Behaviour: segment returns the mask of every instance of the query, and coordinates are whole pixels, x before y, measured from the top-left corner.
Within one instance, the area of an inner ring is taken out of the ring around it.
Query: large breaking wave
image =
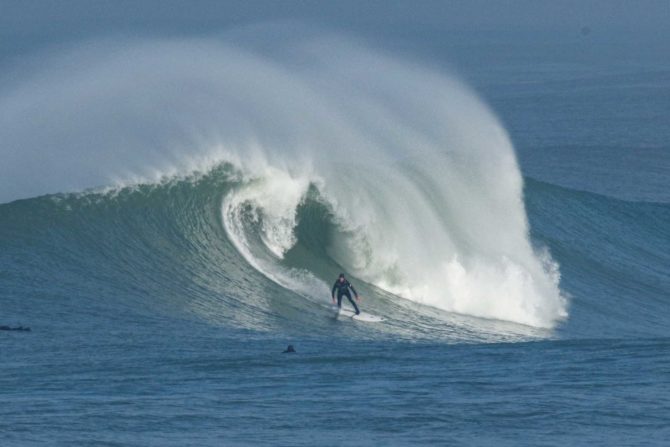
[[[523,197],[523,184],[511,142],[495,116],[468,88],[452,77],[417,64],[372,51],[352,41],[329,37],[262,48],[213,40],[128,41],[95,43],[48,58],[46,67],[17,82],[8,79],[0,93],[0,132],[3,136],[0,170],[1,202],[48,193],[158,182],[195,173],[208,173],[225,163],[236,176],[235,186],[226,190],[221,202],[221,222],[231,242],[249,264],[280,285],[308,298],[324,295],[325,280],[341,269],[380,289],[412,301],[451,312],[550,328],[566,316],[566,301],[559,288],[558,266],[546,252],[531,245]],[[301,232],[301,222],[311,219],[322,231]],[[302,236],[313,239],[318,240],[300,244]]]

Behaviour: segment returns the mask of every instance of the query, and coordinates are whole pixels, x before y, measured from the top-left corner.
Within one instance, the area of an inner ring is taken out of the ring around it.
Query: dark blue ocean
[[[217,37],[215,41],[120,39],[24,48],[2,58],[5,73],[0,94],[0,189],[0,325],[31,331],[0,330],[0,433],[4,444],[73,446],[302,445],[663,446],[670,432],[670,64],[644,45],[611,49],[607,41],[582,33],[559,43],[485,34],[466,40],[450,34],[424,36],[425,43],[396,36],[381,51],[334,37],[305,46],[284,36],[280,54],[238,35]],[[344,270],[361,295],[362,310],[387,319],[376,324],[335,317],[330,307],[330,284]],[[297,353],[281,353],[291,343]]]

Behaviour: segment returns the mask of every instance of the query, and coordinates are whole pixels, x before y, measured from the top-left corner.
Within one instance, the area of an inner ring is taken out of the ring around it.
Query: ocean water
[[[511,49],[516,56],[483,69],[461,56],[460,74],[334,37],[284,45],[279,55],[266,49],[206,39],[107,41],[57,51],[41,64],[23,66],[30,76],[7,76],[0,92],[0,175],[0,325],[29,326],[31,331],[0,331],[0,434],[10,445],[667,445],[670,434],[670,131],[668,127],[670,67],[661,61],[603,63],[536,59],[524,49]],[[330,285],[343,270],[361,293],[363,310],[387,318],[381,324],[334,318],[329,303]],[[295,345],[296,354],[282,354],[288,344]]]

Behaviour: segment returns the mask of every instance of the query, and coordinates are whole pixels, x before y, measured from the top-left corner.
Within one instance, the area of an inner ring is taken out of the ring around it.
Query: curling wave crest
[[[222,221],[232,242],[249,263],[282,286],[316,294],[323,274],[288,266],[283,258],[300,243],[298,211],[310,199],[320,204],[332,218],[322,250],[332,263],[358,278],[408,300],[458,313],[549,328],[567,316],[566,301],[559,287],[559,268],[546,251],[532,246],[522,193],[523,182],[509,136],[491,111],[469,89],[451,75],[368,49],[356,42],[329,36],[260,46],[212,39],[152,41],[106,41],[67,51],[47,61],[43,72],[18,81],[5,82],[0,94],[0,133],[3,137],[0,171],[0,202],[47,193],[154,182],[195,172],[207,172],[224,162],[233,165],[241,177],[238,187],[226,193],[222,205]]]

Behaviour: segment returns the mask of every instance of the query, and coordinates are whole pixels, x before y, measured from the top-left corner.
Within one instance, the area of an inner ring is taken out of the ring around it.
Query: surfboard
[[[351,317],[353,319],[358,321],[369,322],[382,322],[386,320],[383,317],[363,312],[362,311],[359,315],[355,315]]]
[[[336,316],[339,318],[343,317],[347,318],[351,318],[358,321],[367,322],[381,322],[385,320],[383,317],[363,312],[358,315],[352,310],[344,308],[341,309],[336,306],[332,306]]]

